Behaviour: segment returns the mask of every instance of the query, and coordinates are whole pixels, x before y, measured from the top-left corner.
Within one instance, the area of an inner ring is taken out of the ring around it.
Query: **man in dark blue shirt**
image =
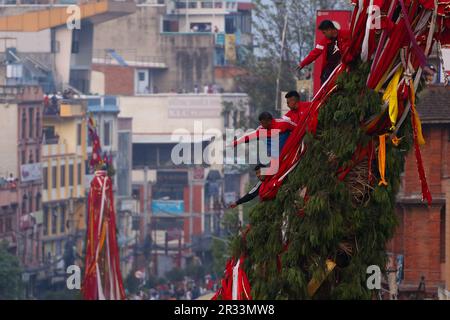
[[[261,185],[265,178],[265,176],[261,174],[261,168],[265,168],[267,166],[261,165],[257,165],[254,169],[256,176],[259,180],[257,184],[244,196],[235,202],[230,205],[230,208],[235,208],[239,205],[246,203],[252,200],[258,196]]]

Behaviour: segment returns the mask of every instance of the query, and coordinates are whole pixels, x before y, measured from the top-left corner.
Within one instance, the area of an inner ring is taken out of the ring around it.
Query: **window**
[[[171,144],[160,144],[162,145],[158,145],[158,166],[170,166],[173,164],[171,156],[172,148],[173,150],[173,145]]]
[[[4,232],[3,227],[3,220],[4,219],[0,218],[0,234],[2,234]]]
[[[66,210],[65,206],[62,206],[61,209],[61,215],[60,228],[60,232],[63,233],[65,232],[66,214]]]
[[[138,73],[138,80],[141,81],[145,81],[145,72],[141,72],[143,71],[139,72]]]
[[[234,16],[230,16],[225,18],[225,30],[226,34],[234,34],[236,31],[236,22]]]
[[[65,164],[63,164],[62,166],[61,164],[60,171],[60,185],[61,187],[65,187]]]
[[[104,145],[106,146],[110,146],[111,144],[111,124],[108,120],[108,122],[104,122]]]
[[[30,212],[31,212],[35,211],[33,209],[33,197],[32,193],[29,194],[28,203],[28,207]]]
[[[21,162],[22,164],[26,164],[26,150],[22,150],[21,155],[21,159],[22,157]]]
[[[186,7],[186,2],[188,1],[177,1],[176,4],[176,8],[179,9],[185,9]],[[188,7],[189,9],[193,9],[197,8],[197,2],[193,1],[191,1],[188,3]]]
[[[22,139],[26,139],[26,115],[25,110],[22,114],[22,118],[21,131],[22,131],[21,134]]]
[[[40,140],[39,138],[41,137],[40,126],[40,114],[38,111],[36,114],[36,138],[38,138]]]
[[[73,186],[74,184],[74,166],[75,165],[71,164],[69,166],[69,186]]]
[[[222,47],[217,47],[215,48],[214,57],[215,61],[214,61],[216,66],[224,66],[225,64],[225,49]]]
[[[29,133],[29,138],[33,138],[34,130],[34,110],[35,109],[31,108],[29,110],[29,123],[28,121],[29,126],[29,130],[28,135]]]
[[[72,42],[71,53],[75,54],[79,53],[80,37],[80,30],[78,29],[73,29]]]
[[[77,123],[77,146],[81,146],[82,138],[82,126],[80,122],[78,125]]]
[[[22,214],[26,214],[27,212],[27,195],[24,195],[22,199]]]
[[[48,207],[44,207],[43,218],[43,233],[44,235],[48,235],[48,216],[49,212],[48,211]]]
[[[163,20],[163,32],[179,32],[179,25],[178,21],[174,20]]]
[[[223,4],[221,1],[205,1],[201,2],[201,7],[204,8],[212,8],[221,9]]]
[[[57,232],[57,210],[58,209],[54,208],[52,213],[51,222],[51,229],[52,234],[56,234]]]
[[[57,182],[57,168],[58,167],[54,166],[52,168],[52,187],[53,189],[56,188]]]
[[[28,164],[29,162],[30,164],[34,162],[33,155],[33,153],[31,149],[30,151]]]
[[[81,163],[78,163],[77,168],[77,184],[80,185],[81,185],[82,181],[82,167]]]
[[[41,195],[39,192],[36,196],[35,210],[38,211],[41,209]]]
[[[49,168],[45,167],[43,169],[43,189],[46,190],[48,189],[48,169]]]
[[[12,230],[12,219],[11,217],[7,217],[5,220],[5,232],[11,232]]]
[[[38,147],[36,150],[36,159],[35,159],[38,164],[40,161],[40,151]]]

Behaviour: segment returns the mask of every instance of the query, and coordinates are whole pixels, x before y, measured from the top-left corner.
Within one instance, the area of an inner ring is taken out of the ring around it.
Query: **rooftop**
[[[11,15],[3,14],[0,18],[0,31],[34,32],[42,30],[66,25],[68,19],[72,14],[71,10],[67,11],[67,7],[72,1],[64,4],[60,2],[58,6],[47,4],[44,6],[32,7],[33,11],[25,8],[23,12],[19,14]],[[79,4],[81,19],[87,19],[94,24],[103,22],[136,12],[136,4],[131,1],[100,0],[96,1],[89,0]]]
[[[419,94],[419,99],[417,109],[420,115],[421,119],[423,123],[450,123],[450,86],[436,85],[431,85]]]

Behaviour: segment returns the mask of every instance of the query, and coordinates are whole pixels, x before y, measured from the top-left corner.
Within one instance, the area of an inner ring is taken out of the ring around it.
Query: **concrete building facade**
[[[6,208],[2,210],[5,216],[2,217],[4,234],[10,242],[11,250],[17,254],[25,270],[26,276],[30,278],[28,283],[33,283],[36,278],[36,269],[39,265],[41,257],[42,195],[41,135],[43,107],[42,98],[43,94],[40,86],[1,86],[0,91],[0,104],[2,115],[0,119],[0,125],[5,133],[0,140],[0,161],[2,174],[12,179],[15,187],[3,193]],[[31,284],[27,289],[33,288]]]
[[[146,215],[149,223],[148,229],[151,234],[155,248],[153,264],[155,273],[169,270],[177,265],[181,267],[192,255],[200,244],[207,248],[207,239],[204,239],[205,234],[211,235],[220,223],[220,210],[223,210],[223,198],[225,175],[224,165],[220,163],[207,165],[203,153],[209,145],[217,150],[224,150],[224,140],[212,137],[222,137],[226,128],[234,126],[229,120],[248,116],[248,97],[244,94],[152,94],[132,97],[119,97],[121,116],[133,118],[133,193],[139,201],[141,216],[140,234],[144,233],[143,222]],[[181,138],[191,148],[199,148],[201,158],[199,164],[195,165],[192,157],[192,164],[186,163],[176,164],[171,154]],[[242,107],[235,113],[222,113],[226,102]],[[238,189],[244,189],[245,175],[238,174],[233,178],[238,180]],[[213,207],[210,194],[222,205]]]
[[[44,109],[42,157],[43,165],[43,246],[42,250],[43,263],[47,268],[41,275],[42,279],[64,275],[67,264],[82,263],[80,259],[83,249],[83,240],[86,228],[86,205],[85,180],[86,142],[86,103],[80,100],[73,100],[66,99],[58,101],[58,108],[54,110]]]

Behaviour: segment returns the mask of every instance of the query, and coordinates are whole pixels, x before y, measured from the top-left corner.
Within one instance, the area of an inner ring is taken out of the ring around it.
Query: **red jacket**
[[[323,53],[327,54],[328,45],[333,42],[327,38],[322,39],[316,46],[309,54],[300,64],[299,66],[302,68],[312,63]],[[349,47],[351,38],[351,34],[349,30],[338,30],[338,46],[342,56],[343,56],[345,52]],[[328,62],[325,60],[324,67]]]
[[[255,130],[245,135],[240,138],[233,141],[233,146],[236,146],[242,143],[247,143],[252,140],[257,139],[261,137],[270,137],[276,133],[272,133],[272,130],[279,130],[279,134],[288,131],[292,131],[298,125],[289,119],[284,118],[280,119],[272,119],[271,127],[267,130],[263,130],[265,129],[261,126],[260,126]]]
[[[311,102],[304,102],[300,101],[299,103],[298,101],[298,105],[297,109],[288,111],[288,112],[281,118],[289,120],[297,124],[301,123],[303,119],[306,115],[309,108],[311,104]]]

